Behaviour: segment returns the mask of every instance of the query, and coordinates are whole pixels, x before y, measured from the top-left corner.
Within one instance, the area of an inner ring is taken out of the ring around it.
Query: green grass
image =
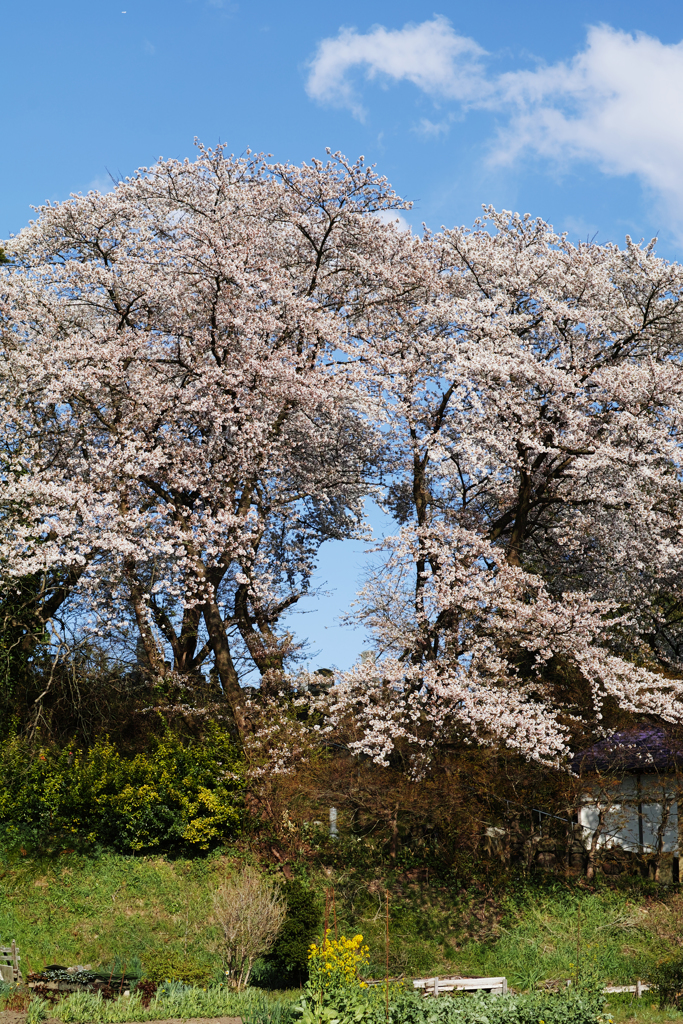
[[[683,1013],[673,1008],[660,1009],[656,994],[645,993],[640,1000],[631,995],[623,994],[611,996],[607,1003],[607,1009],[616,1024],[627,1024],[631,1021],[636,1021],[640,1024],[666,1024],[683,1021]]]
[[[460,952],[460,963],[466,970],[505,974],[514,987],[528,988],[548,979],[563,980],[575,976],[578,957],[582,970],[613,984],[631,984],[646,971],[646,963],[658,944],[657,936],[646,927],[647,911],[641,902],[609,890],[587,893],[571,889],[550,894],[529,894],[515,903],[509,902],[499,936],[494,943],[464,942]]]
[[[679,948],[683,957],[683,895],[634,881],[618,889],[550,879],[531,881],[509,879],[492,884],[486,880],[443,880],[431,885],[395,880],[391,886],[390,969],[392,975],[421,976],[451,973],[506,976],[512,987],[525,991],[546,980],[572,978],[576,970],[578,916],[580,911],[582,966],[607,983],[628,984],[645,975],[649,959]],[[66,853],[49,861],[20,857],[0,861],[0,945],[15,939],[20,947],[25,973],[48,964],[118,964],[119,969],[145,961],[145,952],[161,947],[187,954],[219,972],[219,958],[213,946],[217,934],[211,920],[212,892],[235,859],[220,853],[201,860],[173,860],[105,854],[94,859]],[[335,887],[334,912],[330,906],[329,926],[346,936],[361,932],[370,946],[370,976],[385,976],[385,918],[382,880],[351,873],[317,874],[308,866],[319,889]],[[637,1009],[639,1020],[647,1009],[644,1002]],[[655,1017],[651,1024],[676,1017]]]
[[[93,859],[71,854],[50,860],[16,859],[0,861],[0,945],[15,939],[21,950],[24,972],[40,970],[45,964],[102,964],[117,960],[121,966],[143,960],[146,950],[166,946],[218,966],[218,957],[210,950],[215,931],[207,922],[211,914],[211,895],[230,861],[220,856],[205,859],[168,861],[162,858],[130,857],[108,854]]]
[[[575,978],[578,949],[582,971],[613,984],[631,984],[643,977],[652,958],[680,950],[683,957],[683,896],[633,879],[620,889],[549,879],[534,883],[510,880],[494,889],[483,884],[403,888],[401,896],[391,896],[390,972],[415,976],[451,973],[485,976],[506,976],[512,987],[525,991],[544,981]],[[338,930],[362,932],[370,947],[372,976],[384,976],[384,917],[378,896],[364,899],[357,889],[350,900],[347,891],[338,920]],[[578,944],[579,914],[581,938]]]

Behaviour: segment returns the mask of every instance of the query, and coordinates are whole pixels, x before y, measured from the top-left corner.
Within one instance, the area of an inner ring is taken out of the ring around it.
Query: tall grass
[[[608,890],[598,893],[564,892],[548,896],[538,893],[518,904],[512,921],[501,929],[501,933],[494,944],[474,942],[464,944],[458,958],[463,968],[486,975],[490,973],[506,975],[513,986],[526,989],[544,980],[573,978],[578,967],[614,984],[634,983],[657,944],[657,936],[647,929],[645,909],[622,895]]]
[[[592,891],[580,885],[549,881],[545,886],[520,884],[489,894],[421,890],[392,904],[390,960],[392,974],[413,976],[452,973],[486,976],[506,976],[513,987],[526,991],[544,980],[575,978],[578,951],[582,968],[612,984],[633,984],[644,972],[646,963],[683,941],[683,896],[661,889],[654,892],[634,886],[620,890],[596,886]],[[371,975],[382,978],[384,971],[384,918],[369,901],[361,908],[357,899],[356,914],[341,921],[338,927],[362,932],[371,947]],[[578,944],[579,914],[581,939]]]
[[[616,994],[609,997],[607,1004],[607,1008],[615,1024],[626,1024],[630,1021],[636,1021],[640,1024],[671,1024],[683,1021],[683,1012],[670,1007],[663,1009],[659,1008],[659,1001],[656,993],[644,993],[641,999],[636,999],[634,995],[626,994]]]

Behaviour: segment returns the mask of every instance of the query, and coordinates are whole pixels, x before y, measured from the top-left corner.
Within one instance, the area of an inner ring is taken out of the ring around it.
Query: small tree
[[[286,903],[278,887],[274,882],[247,866],[243,868],[238,876],[225,881],[214,895],[215,918],[222,933],[219,945],[225,971],[230,981],[238,990],[244,988],[248,983],[254,961],[270,949],[286,918]]]

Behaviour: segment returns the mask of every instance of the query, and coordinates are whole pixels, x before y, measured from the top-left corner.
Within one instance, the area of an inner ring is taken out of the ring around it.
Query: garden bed
[[[222,1017],[182,1019],[184,1018],[173,1018],[152,1022],[150,1024],[242,1024],[242,1019],[239,1017],[234,1017],[220,1016]],[[26,1024],[27,1014],[13,1011],[0,1011],[0,1024]],[[48,1018],[43,1024],[63,1024],[56,1018]]]

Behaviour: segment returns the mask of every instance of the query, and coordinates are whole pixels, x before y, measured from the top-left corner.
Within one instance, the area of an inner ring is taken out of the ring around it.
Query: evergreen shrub
[[[683,958],[680,954],[663,958],[654,963],[647,973],[647,979],[657,988],[660,1008],[664,1009],[668,1007],[680,1007],[683,1002]]]
[[[323,908],[319,895],[301,880],[296,878],[283,884],[282,890],[287,906],[287,917],[271,950],[263,960],[265,969],[260,972],[261,981],[273,986],[282,987],[298,986],[308,979],[308,961],[311,944],[317,936],[322,923]]]

